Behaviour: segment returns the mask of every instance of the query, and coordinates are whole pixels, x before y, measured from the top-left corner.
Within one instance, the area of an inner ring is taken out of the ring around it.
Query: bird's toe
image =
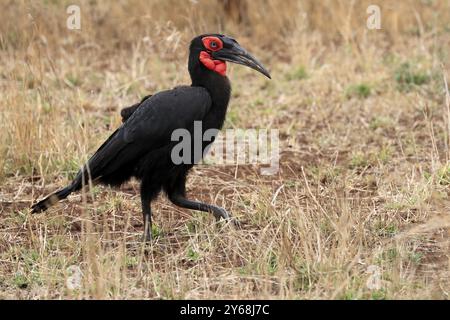
[[[220,218],[224,219],[225,220],[230,220],[231,218],[231,216],[224,208],[218,207],[215,215],[216,217],[216,219],[220,220]]]
[[[227,222],[231,222],[235,227],[239,228],[241,227],[241,223],[236,218],[232,217],[230,213],[223,208],[219,207],[218,206],[217,214],[215,214],[217,220],[221,220],[219,219],[221,218],[227,221]]]
[[[241,222],[235,218],[231,218],[231,223],[232,223],[234,227],[239,228],[243,227],[242,226]]]

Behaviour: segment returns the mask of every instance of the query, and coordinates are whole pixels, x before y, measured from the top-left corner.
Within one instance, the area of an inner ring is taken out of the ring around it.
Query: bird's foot
[[[220,220],[221,218],[225,220],[227,220],[231,219],[231,215],[223,208],[219,207],[215,207],[213,213],[214,217],[215,215],[216,220]]]
[[[242,226],[241,222],[238,220],[236,219],[238,218],[231,218],[231,222],[235,228],[236,228],[240,229]]]
[[[235,218],[232,217],[225,209],[220,207],[216,207],[216,209],[213,213],[217,221],[219,221],[221,218],[228,222],[230,222],[236,227],[241,227],[241,223]]]

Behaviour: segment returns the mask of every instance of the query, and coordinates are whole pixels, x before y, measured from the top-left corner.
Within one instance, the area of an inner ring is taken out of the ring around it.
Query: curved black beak
[[[227,61],[247,66],[261,73],[270,79],[272,79],[267,69],[254,57],[243,48],[236,42],[233,42],[230,48],[225,47],[218,51],[212,53],[213,58],[215,59]]]

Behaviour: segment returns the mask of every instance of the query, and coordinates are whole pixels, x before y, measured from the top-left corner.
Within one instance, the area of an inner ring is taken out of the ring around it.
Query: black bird
[[[182,86],[145,97],[141,102],[122,110],[121,115],[124,122],[100,147],[82,168],[70,185],[50,195],[32,206],[32,212],[37,213],[45,210],[71,193],[80,189],[90,180],[94,183],[100,183],[117,187],[134,176],[141,181],[140,191],[144,223],[144,239],[151,240],[151,201],[163,190],[174,204],[180,207],[212,213],[217,218],[231,219],[229,213],[220,207],[187,199],[185,186],[188,171],[201,159],[203,155],[191,157],[187,163],[175,164],[171,157],[172,148],[179,142],[171,140],[172,131],[181,128],[188,130],[194,146],[194,121],[201,121],[202,133],[209,129],[222,129],[231,93],[231,86],[226,74],[226,61],[244,65],[254,69],[270,78],[269,72],[234,39],[220,34],[204,34],[191,40],[188,67],[192,82],[191,86]],[[200,141],[203,152],[213,142],[215,135],[211,141]]]

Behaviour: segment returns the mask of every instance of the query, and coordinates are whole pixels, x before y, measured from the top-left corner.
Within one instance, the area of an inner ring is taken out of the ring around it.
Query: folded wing
[[[87,174],[94,180],[103,176],[109,175],[123,167],[134,163],[147,153],[171,143],[171,135],[174,130],[180,128],[191,128],[195,120],[202,120],[211,108],[211,97],[206,89],[199,87],[190,87],[186,86],[176,88],[172,90],[164,91],[147,98],[136,106],[134,110],[125,121],[103,144],[90,159],[79,174]]]

